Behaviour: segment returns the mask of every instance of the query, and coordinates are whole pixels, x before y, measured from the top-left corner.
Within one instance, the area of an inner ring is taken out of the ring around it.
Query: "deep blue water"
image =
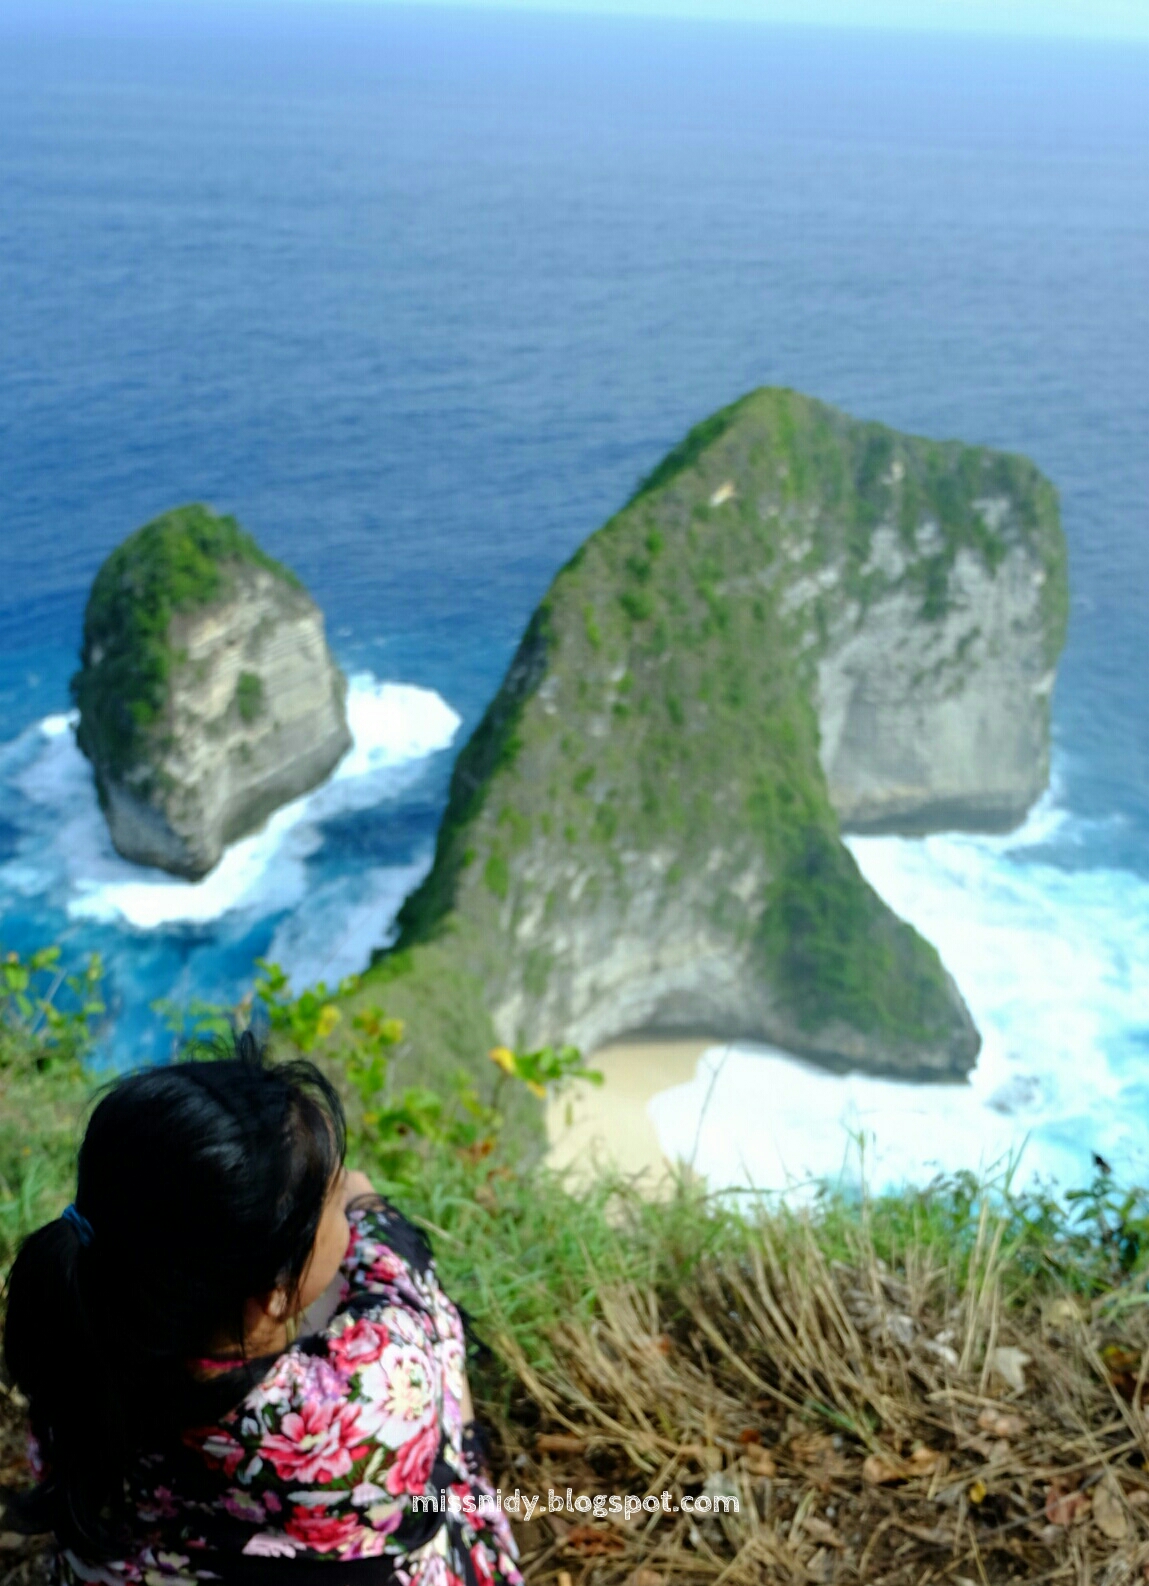
[[[421,759],[371,804],[317,820],[295,898],[148,931],[76,916],[76,874],[50,853],[54,807],[15,785],[43,746],[33,724],[65,709],[86,590],[102,558],[128,531],[171,504],[198,497],[231,512],[302,575],[326,611],[334,647],[347,668],[437,691],[471,725],[498,682],[524,621],[556,568],[693,422],[756,384],[786,383],[899,427],[1027,451],[1059,485],[1072,555],[1073,625],[1055,696],[1057,820],[1001,862],[1032,874],[1039,913],[1048,874],[1112,875],[1134,921],[1149,877],[1149,666],[1149,52],[1143,47],[789,31],[743,26],[305,5],[3,14],[0,33],[0,743],[11,740],[0,820],[0,936],[12,946],[63,935],[72,952],[99,945],[109,957],[122,1054],[149,1050],[147,1002],[159,995],[235,996],[276,931],[295,919],[298,970],[308,968],[303,916],[321,898],[326,935],[344,907],[364,906],[356,951],[385,926],[384,883],[427,856],[451,756]],[[1130,985],[1121,983],[1122,1013],[1080,1058],[1124,1074],[1126,1108],[1149,1119]],[[1103,984],[1140,966],[1140,942],[1105,941]],[[374,864],[376,916],[360,894]]]

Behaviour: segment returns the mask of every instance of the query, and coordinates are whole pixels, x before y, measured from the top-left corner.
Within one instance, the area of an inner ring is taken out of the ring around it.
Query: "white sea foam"
[[[937,1171],[984,1168],[1020,1151],[1022,1176],[1079,1185],[1091,1175],[1091,1151],[1100,1152],[1126,1178],[1144,1182],[1149,1171],[1149,1080],[1143,1036],[1147,1022],[1144,989],[1149,983],[1149,883],[1126,871],[1059,868],[1034,852],[1048,843],[1077,844],[1075,822],[1050,799],[1038,806],[1027,825],[1010,837],[853,838],[849,843],[863,871],[885,900],[935,944],[966,998],[985,1043],[968,1086],[913,1086],[858,1075],[834,1076],[764,1048],[711,1049],[704,1057],[692,1082],[657,1095],[650,1109],[665,1152],[689,1161],[715,1182],[779,1189],[807,1179],[859,1174],[856,1137],[865,1138],[865,1175],[876,1187],[926,1179]]]
[[[394,936],[394,919],[404,899],[427,873],[433,856],[429,847],[417,863],[408,866],[368,870],[354,878],[339,876],[308,890],[306,907],[287,916],[276,929],[266,957],[279,965],[297,987],[321,980],[331,984],[366,967],[374,949],[389,945]]]
[[[150,929],[173,925],[206,925],[238,910],[265,917],[291,909],[302,899],[307,884],[306,861],[322,844],[321,823],[343,812],[369,808],[396,795],[419,774],[425,757],[450,745],[461,721],[457,714],[434,692],[409,685],[378,682],[368,673],[350,679],[347,710],[354,744],[326,784],[276,811],[260,831],[230,846],[215,869],[199,882],[188,882],[125,862],[113,849],[97,800],[89,765],[76,746],[69,716],[53,716],[30,729],[0,754],[0,776],[24,798],[17,856],[0,868],[0,887],[31,897],[51,894],[73,918]],[[418,874],[410,867],[368,870],[358,878],[359,912],[366,930],[366,893],[382,901]]]

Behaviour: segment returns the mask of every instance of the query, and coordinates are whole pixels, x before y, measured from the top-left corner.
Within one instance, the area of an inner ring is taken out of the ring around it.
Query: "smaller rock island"
[[[191,504],[167,512],[135,532],[108,557],[94,580],[85,615],[80,669],[71,682],[78,713],[77,743],[91,762],[113,843],[124,858],[197,880],[214,868],[227,844],[258,828],[275,809],[320,784],[352,744],[346,716],[346,683],[326,644],[322,613],[292,572],[266,554],[232,517],[217,515],[204,505]]]

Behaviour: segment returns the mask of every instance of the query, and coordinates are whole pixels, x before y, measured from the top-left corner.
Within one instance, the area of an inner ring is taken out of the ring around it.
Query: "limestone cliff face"
[[[785,391],[759,391],[698,428],[559,574],[529,628],[502,689],[458,762],[432,874],[402,911],[399,953],[379,968],[414,1020],[424,963],[459,972],[478,992],[500,1038],[520,1047],[567,1040],[589,1049],[628,1031],[696,1032],[769,1041],[829,1064],[925,1079],[961,1076],[974,1063],[980,1037],[934,949],[887,909],[840,842],[838,812],[854,823],[1014,820],[1045,781],[1049,682],[1065,625],[1065,558],[1052,488],[1021,458],[907,438]]]
[[[1024,532],[1018,501],[1004,494],[974,504],[995,537],[995,563],[968,546],[957,547],[945,577],[941,610],[924,624],[918,570],[929,560],[938,530],[929,524],[906,546],[893,526],[882,526],[873,536],[867,565],[883,571],[889,586],[867,605],[848,600],[832,615],[817,668],[820,753],[834,807],[848,830],[916,833],[945,829],[997,831],[1017,826],[1048,783],[1050,699],[1055,676],[1052,658],[1060,629],[1050,619],[1048,581],[1064,576],[1048,563],[1048,543]]]
[[[227,844],[258,827],[273,810],[322,782],[351,744],[344,706],[346,685],[326,646],[322,614],[292,575],[265,556],[232,520],[216,518],[202,508],[185,508],[153,522],[118,548],[97,577],[85,622],[84,667],[73,684],[81,713],[78,740],[93,763],[112,838],[121,855],[195,879],[212,869]]]

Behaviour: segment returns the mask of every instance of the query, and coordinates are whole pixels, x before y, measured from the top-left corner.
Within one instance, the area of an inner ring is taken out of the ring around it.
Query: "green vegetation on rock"
[[[94,580],[85,619],[81,669],[72,681],[79,712],[78,743],[90,760],[113,845],[127,859],[195,879],[211,871],[227,845],[259,827],[275,809],[315,787],[327,777],[351,743],[345,708],[346,684],[326,643],[322,614],[293,574],[264,553],[235,521],[195,504],[168,512],[133,534],[107,558]]]
[[[254,722],[260,715],[264,707],[264,690],[262,680],[258,674],[246,671],[241,673],[237,681],[235,700],[237,709],[242,719],[248,723]]]
[[[295,589],[301,586],[293,573],[262,551],[232,516],[218,516],[204,505],[190,504],[165,513],[136,531],[107,558],[94,581],[85,614],[81,669],[73,679],[73,695],[80,712],[79,744],[91,760],[120,778],[144,760],[149,733],[163,717],[169,677],[179,659],[170,642],[171,619],[229,597],[234,569],[241,564],[262,568]],[[258,713],[258,700],[249,693],[236,699],[241,714]]]
[[[957,1077],[972,1065],[979,1039],[935,950],[881,903],[842,844],[819,757],[818,668],[845,628],[864,628],[867,610],[893,593],[907,598],[923,656],[961,593],[955,580],[966,556],[990,589],[1014,553],[1039,570],[1040,651],[1050,665],[1063,644],[1067,605],[1064,546],[1053,489],[1027,460],[953,442],[930,442],[860,421],[788,390],[759,390],[697,426],[559,573],[530,624],[503,685],[457,762],[432,872],[400,913],[400,958],[383,956],[377,971],[407,982],[413,1006],[431,986],[422,964],[429,948],[476,984],[499,1037],[514,1042],[566,1038],[591,1046],[632,1029],[685,1030],[773,1041],[826,1062],[926,1078]],[[955,646],[959,663],[977,633]]]
[[[815,1031],[828,1019],[840,1020],[864,1035],[898,1042],[944,1043],[953,1019],[944,969],[935,949],[889,910],[860,875],[852,855],[827,831],[811,828],[803,847],[789,853],[786,866],[769,890],[759,938],[763,964],[784,990],[785,1002],[800,1031]]]

